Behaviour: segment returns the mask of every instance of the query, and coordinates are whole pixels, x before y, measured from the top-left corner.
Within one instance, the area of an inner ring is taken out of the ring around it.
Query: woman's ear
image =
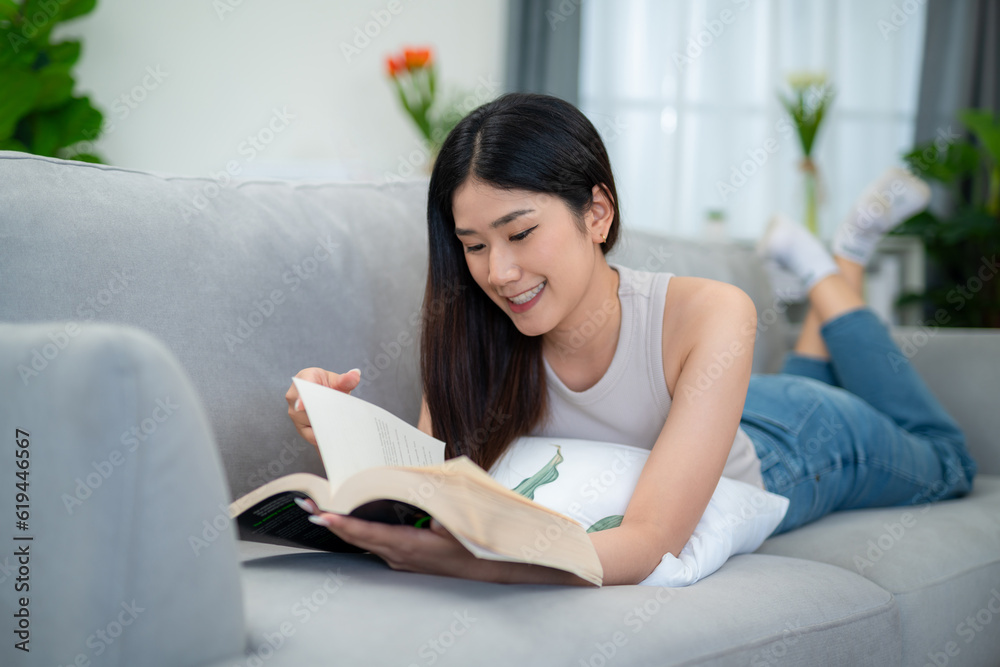
[[[614,219],[614,209],[613,202],[602,184],[596,184],[592,190],[592,202],[591,207],[587,215],[587,222],[590,232],[598,237],[607,236]]]

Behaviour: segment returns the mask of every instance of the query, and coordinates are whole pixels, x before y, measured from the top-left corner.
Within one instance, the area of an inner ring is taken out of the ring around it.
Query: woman
[[[424,399],[418,428],[448,443],[447,458],[464,453],[488,471],[514,439],[523,435],[585,437],[651,448],[621,526],[590,534],[604,569],[604,584],[635,584],[647,577],[666,553],[681,553],[723,473],[789,497],[791,507],[775,535],[839,509],[919,503],[967,494],[976,470],[958,426],[942,409],[860,296],[864,265],[880,235],[926,203],[926,186],[903,171],[889,172],[836,233],[833,259],[818,241],[799,226],[778,216],[766,232],[759,251],[801,277],[812,307],[782,374],[750,376],[757,315],[752,300],[737,287],[713,280],[634,271],[605,261],[620,232],[618,200],[607,153],[593,125],[574,106],[550,96],[510,93],[473,111],[448,136],[435,163],[428,194],[430,262],[425,298],[421,356]],[[310,518],[347,540],[382,557],[392,568],[491,581],[587,585],[574,575],[550,568],[476,559],[434,520],[429,531],[325,513]],[[361,378],[357,369],[342,375],[308,368],[298,376],[349,392]],[[288,392],[289,413],[303,437],[315,442],[293,385]]]

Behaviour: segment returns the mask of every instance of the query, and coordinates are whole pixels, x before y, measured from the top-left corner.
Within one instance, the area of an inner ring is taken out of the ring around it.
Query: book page
[[[293,378],[314,432],[331,488],[335,489],[350,476],[364,469],[381,466],[425,466],[443,463],[445,443],[428,435],[382,408],[342,392],[298,378]]]

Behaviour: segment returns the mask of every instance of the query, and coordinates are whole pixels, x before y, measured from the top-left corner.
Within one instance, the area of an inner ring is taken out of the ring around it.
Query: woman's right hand
[[[347,373],[339,374],[315,367],[301,370],[295,377],[338,390],[348,394],[357,387],[360,381],[361,374],[359,369],[353,369]],[[308,442],[314,446],[318,446],[306,412],[303,407],[297,389],[293,382],[285,396],[288,406],[288,413],[299,434]]]

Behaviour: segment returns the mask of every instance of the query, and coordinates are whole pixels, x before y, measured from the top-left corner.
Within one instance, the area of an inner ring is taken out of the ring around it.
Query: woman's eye
[[[526,230],[525,231],[511,237],[511,241],[519,241],[523,240],[532,232],[536,229],[537,225],[533,227]]]
[[[515,242],[524,240],[536,229],[537,225],[510,237],[510,240]],[[465,246],[465,253],[475,253],[481,250],[485,247],[484,244],[478,244],[471,246]]]

